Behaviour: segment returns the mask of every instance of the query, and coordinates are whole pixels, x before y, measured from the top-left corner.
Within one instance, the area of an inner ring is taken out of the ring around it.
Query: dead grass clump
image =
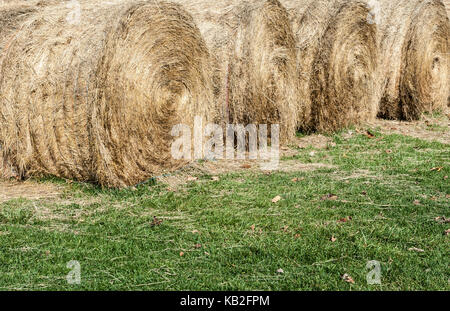
[[[0,86],[0,144],[5,158],[22,177],[52,175],[75,180],[96,182],[109,187],[122,187],[139,183],[162,171],[177,168],[183,163],[172,159],[170,149],[173,138],[170,134],[173,125],[181,123],[191,125],[196,114],[210,120],[212,96],[209,53],[199,31],[190,15],[180,5],[153,1],[98,2],[81,0],[80,15],[64,2],[41,8],[22,22],[9,45],[1,49]]]

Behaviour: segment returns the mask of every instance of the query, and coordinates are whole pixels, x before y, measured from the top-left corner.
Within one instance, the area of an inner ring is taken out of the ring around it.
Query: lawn
[[[293,146],[291,154],[281,159],[281,164],[292,165],[293,169],[267,173],[252,169],[224,172],[219,175],[199,174],[174,188],[158,180],[127,190],[105,190],[95,186],[52,179],[38,182],[46,185],[50,183],[62,189],[62,193],[55,198],[13,199],[0,204],[0,290],[450,290],[448,220],[450,216],[450,145],[381,131],[373,127],[370,132],[353,130],[351,136],[347,130],[329,137],[329,143],[323,148]],[[366,263],[375,260],[381,264],[381,284],[368,284]],[[74,259],[80,263],[81,284],[69,284],[65,278],[71,270],[66,264]],[[297,163],[314,169],[295,169]]]

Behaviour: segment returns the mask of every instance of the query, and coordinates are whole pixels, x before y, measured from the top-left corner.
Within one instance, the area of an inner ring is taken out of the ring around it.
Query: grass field
[[[207,173],[200,173],[175,186],[160,181],[121,191],[103,190],[94,186],[55,180],[40,181],[42,187],[54,187],[60,193],[50,198],[6,199],[0,205],[0,290],[411,290],[449,290],[449,243],[448,228],[450,193],[450,144],[395,134],[373,126],[368,134],[365,130],[344,131],[328,138],[324,146],[293,146],[280,164],[287,169],[269,174],[248,167],[212,176]],[[377,259],[381,265],[381,285],[368,285],[366,279],[366,262]],[[81,284],[68,284],[66,277],[70,270],[65,264],[76,259],[81,265]],[[429,125],[427,131],[438,137],[448,135],[448,127]]]

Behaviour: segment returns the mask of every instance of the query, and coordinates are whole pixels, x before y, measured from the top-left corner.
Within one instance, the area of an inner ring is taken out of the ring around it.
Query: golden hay
[[[450,73],[449,69],[450,63],[450,25],[445,6],[440,0],[379,0],[379,49],[381,56],[379,70],[379,90],[381,99],[379,116],[389,119],[414,120],[419,119],[423,112],[441,111],[446,108],[448,101],[450,81]]]
[[[298,97],[296,76],[295,47],[295,42],[286,11],[277,0],[264,0],[248,1],[230,0],[220,1],[198,0],[189,1],[183,0],[177,0],[192,14],[215,60],[214,79],[216,100],[220,113],[218,122],[236,124],[280,124],[280,141],[285,142],[294,137],[296,129],[296,117],[298,109]]]
[[[77,20],[77,12],[65,3],[43,8],[25,20],[18,31],[14,33],[7,47],[1,50],[0,101],[0,144],[3,148],[3,155],[22,177],[30,176],[53,175],[69,179],[96,182],[107,187],[124,187],[144,181],[160,171],[177,167],[183,163],[171,159],[170,148],[173,139],[170,134],[173,125],[181,123],[191,125],[196,114],[209,120],[212,113],[212,91],[209,54],[206,46],[190,15],[178,5],[164,2],[128,1],[120,3],[99,3],[81,0],[81,16]]]
[[[298,124],[304,131],[322,131],[327,132],[334,131],[347,126],[376,118],[377,104],[377,98],[374,93],[377,58],[376,47],[376,26],[368,22],[367,18],[369,11],[366,5],[362,1],[342,0],[281,0],[289,12],[297,44],[298,78],[300,82],[300,92],[303,102]]]

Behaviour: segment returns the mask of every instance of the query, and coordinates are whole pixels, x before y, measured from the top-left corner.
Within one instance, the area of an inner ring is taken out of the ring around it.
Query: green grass
[[[90,185],[68,184],[62,198],[55,200],[13,200],[0,205],[0,290],[53,290],[449,290],[449,237],[443,233],[449,226],[434,219],[439,216],[449,217],[449,193],[450,146],[397,135],[382,135],[376,131],[375,138],[355,134],[352,138],[344,139],[342,135],[332,136],[336,145],[325,150],[299,149],[297,156],[281,160],[329,164],[330,168],[311,171],[266,174],[252,172],[221,175],[219,181],[211,181],[210,176],[199,176],[199,180],[190,183],[177,192],[170,192],[164,184],[142,185],[133,190],[104,190]],[[368,285],[366,281],[366,262],[374,259],[381,263],[381,285]],[[66,276],[70,270],[65,265],[72,260],[80,261],[81,268],[81,285],[67,284]],[[341,277],[345,272],[355,280],[354,284],[345,282]],[[154,216],[164,220],[161,225],[151,226]],[[278,203],[271,203],[276,195],[283,197]],[[323,199],[332,193],[335,200]],[[419,252],[408,250],[415,247],[425,251]]]

